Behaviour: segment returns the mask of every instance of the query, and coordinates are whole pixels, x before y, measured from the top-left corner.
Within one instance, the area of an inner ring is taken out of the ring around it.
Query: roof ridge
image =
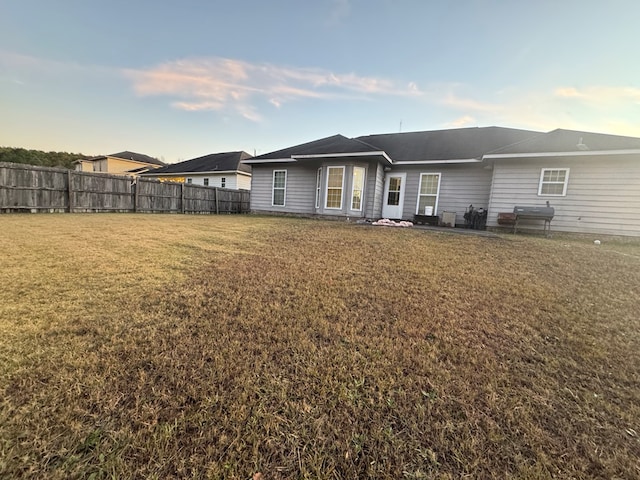
[[[552,132],[539,132],[529,137],[516,142],[510,144],[504,145],[498,148],[485,153],[481,156],[488,155],[498,152],[507,148],[522,144],[523,143],[528,142],[534,139],[548,134]]]
[[[383,149],[378,146],[371,144],[360,139],[362,136],[360,137],[356,137],[349,139],[352,140],[353,140],[365,146],[372,148],[377,149],[377,151],[384,151],[384,149]]]

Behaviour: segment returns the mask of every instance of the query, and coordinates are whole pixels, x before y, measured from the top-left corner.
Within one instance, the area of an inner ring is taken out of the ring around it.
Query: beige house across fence
[[[105,173],[131,176],[135,176],[164,166],[164,162],[150,156],[128,151],[85,159],[80,159],[75,162],[75,170],[84,172]]]

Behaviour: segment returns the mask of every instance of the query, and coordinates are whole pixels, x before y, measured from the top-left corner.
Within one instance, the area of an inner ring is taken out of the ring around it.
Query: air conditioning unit
[[[450,227],[455,227],[456,217],[456,212],[444,211],[443,211],[441,215],[441,226]]]

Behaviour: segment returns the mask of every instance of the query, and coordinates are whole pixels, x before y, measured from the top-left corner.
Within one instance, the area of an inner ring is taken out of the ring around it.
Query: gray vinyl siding
[[[300,214],[373,218],[377,207],[379,217],[381,206],[381,200],[383,180],[383,168],[374,162],[369,163],[326,161],[321,163],[316,162],[303,165],[296,163],[270,164],[267,166],[253,165],[251,189],[251,210],[255,212],[276,212]],[[329,166],[344,167],[344,175],[342,205],[342,209],[326,209],[325,205],[327,170]],[[365,182],[363,196],[363,209],[359,211],[351,210],[352,183],[354,166],[365,168]],[[287,170],[287,176],[284,206],[272,206],[272,182],[274,170]],[[322,171],[319,208],[315,208],[316,185],[317,171],[320,166]]]
[[[406,187],[403,208],[403,218],[411,220],[416,212],[421,173],[433,174],[437,173],[441,174],[440,187],[436,214],[441,216],[443,212],[456,212],[456,224],[464,224],[464,214],[470,204],[477,208],[488,208],[492,172],[480,164],[457,164],[455,165],[420,165],[402,169],[398,168],[393,172],[407,172]]]
[[[384,174],[384,168],[382,164],[378,163],[370,168],[371,172],[372,172],[371,179],[374,183],[371,191],[374,194],[369,196],[372,200],[372,208],[371,213],[366,214],[368,218],[379,219],[382,217],[382,204],[383,200],[385,179]]]
[[[288,163],[282,164],[271,164],[267,166],[253,165],[250,203],[252,211],[258,212],[263,211],[288,213],[311,214],[315,213],[315,199],[317,166],[313,166]],[[285,206],[272,206],[273,170],[287,170],[285,198]]]
[[[493,171],[493,181],[487,222],[488,226],[498,226],[497,217],[499,212],[512,212],[515,205],[545,206],[547,199],[555,210],[555,215],[551,223],[551,230],[580,233],[593,233],[640,236],[640,158],[636,156],[604,156],[599,158],[589,157],[565,157],[535,160],[527,159],[515,159],[496,162]],[[566,196],[538,196],[539,181],[542,168],[570,168]],[[527,222],[523,227],[542,230],[544,222]]]

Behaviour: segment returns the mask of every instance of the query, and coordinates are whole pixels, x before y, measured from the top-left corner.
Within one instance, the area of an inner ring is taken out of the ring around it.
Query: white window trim
[[[322,182],[322,169],[321,167],[317,169],[316,184],[316,194],[315,207],[316,209],[320,208],[320,201]]]
[[[417,195],[416,210],[416,214],[421,215],[424,213],[419,212],[420,200],[421,195],[421,190],[423,178],[424,175],[437,175],[438,179],[437,194],[435,195],[436,199],[434,205],[434,210],[433,215],[437,215],[439,199],[440,191],[441,184],[442,174],[438,172],[420,172],[419,183]],[[432,196],[431,194],[427,196]]]
[[[353,211],[362,211],[363,207],[364,199],[364,192],[366,183],[365,179],[366,175],[366,168],[358,166],[354,166],[352,174],[352,184],[350,204],[350,209]],[[353,204],[355,188],[355,173],[356,169],[362,170],[362,183],[360,199],[360,208],[354,209]]]
[[[562,197],[566,196],[566,194],[569,178],[570,168],[542,168],[540,175],[538,192],[538,196],[551,197]],[[563,184],[563,190],[561,194],[556,194],[542,193],[543,184],[558,184],[561,182],[543,182],[545,172],[554,170],[560,171],[561,170],[566,172],[565,177]]]
[[[288,175],[286,169],[282,169],[278,170],[274,170],[272,176],[272,206],[282,207],[286,206],[286,195],[287,179]],[[275,184],[276,173],[281,173],[279,172],[284,172],[285,177],[284,178],[284,188],[278,188],[278,190],[283,190],[284,194],[283,195],[283,204],[274,204],[275,194],[276,189]]]
[[[332,210],[342,210],[343,206],[344,193],[345,173],[345,166],[327,166],[327,178],[325,192],[325,209]],[[328,197],[330,170],[333,169],[341,169],[342,171],[341,198],[340,196],[340,207],[328,207],[328,201],[329,195]]]

